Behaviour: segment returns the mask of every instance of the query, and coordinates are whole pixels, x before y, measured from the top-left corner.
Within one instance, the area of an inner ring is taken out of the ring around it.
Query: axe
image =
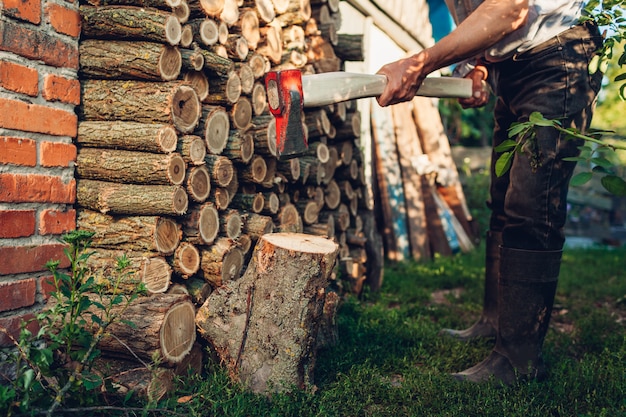
[[[276,117],[276,139],[277,151],[279,158],[284,159],[295,157],[305,152],[308,147],[306,136],[304,132],[302,119],[304,107],[318,107],[354,99],[379,96],[383,92],[388,79],[383,75],[373,75],[343,72],[333,72],[309,75],[302,75],[300,70],[291,70],[271,71],[266,74],[265,81],[270,112]],[[418,96],[467,98],[472,96],[472,81],[468,79],[447,77],[427,77],[417,92]]]

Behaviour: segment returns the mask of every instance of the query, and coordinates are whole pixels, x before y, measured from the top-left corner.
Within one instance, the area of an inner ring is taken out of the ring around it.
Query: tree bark
[[[183,158],[177,153],[162,154],[122,150],[91,148],[81,148],[78,153],[76,163],[76,172],[79,178],[110,181],[132,184],[157,185],[179,185],[184,182],[186,170],[186,164]]]
[[[191,350],[196,339],[196,331],[194,322],[195,308],[188,295],[172,294],[155,294],[148,297],[138,297],[124,310],[124,303],[113,306],[111,311],[115,314],[119,314],[121,318],[134,324],[133,327],[121,322],[114,322],[107,329],[107,333],[112,336],[104,336],[98,346],[102,351],[128,358],[138,357],[147,361],[152,361],[155,357],[159,357],[164,365],[175,365],[181,362]]]
[[[173,124],[181,133],[190,133],[197,125],[200,117],[201,105],[196,93],[190,86],[183,82],[177,81],[158,83],[154,82],[119,80],[83,80],[81,84],[82,90],[82,101],[81,112],[82,120],[93,121],[127,121],[147,123],[160,123]]]
[[[86,38],[101,38],[108,39],[112,38],[132,40],[144,40],[178,45],[181,39],[182,27],[177,18],[170,13],[161,10],[130,6],[108,6],[96,7],[83,5],[79,7],[82,20],[81,34]]]
[[[176,131],[173,126],[168,124],[111,121],[80,121],[78,127],[77,144],[89,147],[108,148],[137,151],[160,153],[168,153],[176,151],[177,147],[178,137]]]
[[[210,154],[206,156],[205,161],[211,175],[212,180],[218,187],[227,187],[231,182],[236,174],[235,169],[231,161],[227,157],[220,155],[214,155]]]
[[[84,77],[102,79],[135,79],[140,80],[169,81],[177,79],[182,69],[182,55],[178,48],[158,43],[142,41],[123,41],[86,39],[79,44],[80,74]]]
[[[195,165],[203,165],[207,149],[204,140],[200,136],[194,135],[183,135],[181,136],[176,150],[188,164]]]
[[[158,254],[142,251],[132,251],[121,247],[113,249],[97,248],[90,249],[92,255],[86,260],[86,266],[91,276],[93,276],[96,283],[102,286],[104,292],[110,294],[131,294],[137,291],[138,286],[141,282],[150,294],[157,294],[164,293],[169,287],[172,273],[172,269],[166,259]],[[116,269],[119,260],[122,256],[127,260],[128,266],[121,271]]]
[[[201,273],[204,279],[215,287],[220,287],[225,283],[239,278],[243,265],[243,256],[242,252],[237,246],[234,240],[224,237],[219,237],[210,247],[201,249]]]
[[[177,247],[182,237],[180,226],[170,218],[155,216],[113,216],[89,210],[78,210],[77,225],[79,229],[95,233],[92,239],[92,247],[142,252],[140,251],[155,251],[163,255],[171,255]]]
[[[146,215],[182,215],[187,211],[188,203],[188,195],[182,187],[178,186],[150,185],[121,184],[94,180],[80,179],[77,186],[77,202],[79,206],[104,213],[119,214]]]
[[[337,253],[337,245],[327,239],[303,234],[270,234],[262,237],[257,244],[249,266],[242,278],[215,290],[197,312],[196,321],[201,336],[211,343],[234,379],[241,382],[252,391],[257,393],[290,391],[294,386],[303,389],[312,388],[313,376],[316,354],[316,341],[325,298],[325,292]]]
[[[253,135],[247,132],[235,131],[230,134],[227,144],[222,153],[234,162],[244,164],[248,164],[254,155],[254,140]]]

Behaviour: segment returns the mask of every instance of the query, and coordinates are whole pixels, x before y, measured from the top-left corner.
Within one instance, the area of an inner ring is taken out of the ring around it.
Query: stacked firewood
[[[366,265],[380,252],[368,250],[368,235],[373,229],[371,199],[366,191],[362,155],[356,143],[360,134],[360,116],[355,104],[348,102],[306,111],[309,151],[303,156],[283,161],[276,157],[275,120],[267,110],[263,77],[269,69],[298,68],[307,73],[340,70],[343,59],[362,59],[362,40],[360,36],[336,35],[341,19],[337,0],[88,0],[80,6],[83,36],[80,45],[80,74],[82,93],[77,141],[79,149],[76,163],[78,228],[95,232],[89,265],[99,282],[117,292],[141,282],[152,295],[142,308],[162,305],[171,296],[196,308],[202,305],[213,289],[243,274],[256,241],[266,233],[278,231],[301,232],[334,239],[340,246],[335,283],[341,289],[359,292],[368,274],[380,274],[380,270]],[[180,315],[175,326],[164,324],[169,311],[161,308],[163,329],[188,352],[194,351],[193,315]],[[115,259],[123,254],[129,260],[128,279],[113,283]]]

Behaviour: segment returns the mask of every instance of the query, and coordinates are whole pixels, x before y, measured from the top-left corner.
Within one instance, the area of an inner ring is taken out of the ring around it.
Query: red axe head
[[[265,81],[269,107],[276,120],[276,142],[278,155],[280,159],[294,157],[304,153],[308,148],[307,140],[302,122],[303,106],[302,76],[300,70],[269,71],[265,77]]]

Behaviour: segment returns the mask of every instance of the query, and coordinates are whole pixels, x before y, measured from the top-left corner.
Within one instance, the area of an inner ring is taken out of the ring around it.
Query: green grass
[[[549,378],[541,383],[532,382],[508,388],[455,382],[449,377],[449,373],[465,369],[483,359],[492,350],[488,342],[463,343],[437,336],[441,327],[460,327],[470,325],[480,313],[482,299],[483,247],[471,253],[438,259],[428,263],[406,263],[387,265],[384,285],[379,293],[365,295],[359,300],[349,296],[342,304],[338,317],[340,340],[336,346],[319,352],[315,372],[316,393],[295,392],[267,397],[249,393],[231,381],[219,365],[209,365],[204,377],[185,381],[169,402],[160,406],[191,416],[355,416],[595,416],[626,416],[626,336],[624,320],[626,316],[626,248],[610,250],[567,250],[564,257],[552,326],[544,346],[544,355],[549,368]],[[444,296],[443,303],[432,302],[431,293],[461,288],[460,297]],[[178,405],[174,400],[186,395],[192,396],[190,400]]]

